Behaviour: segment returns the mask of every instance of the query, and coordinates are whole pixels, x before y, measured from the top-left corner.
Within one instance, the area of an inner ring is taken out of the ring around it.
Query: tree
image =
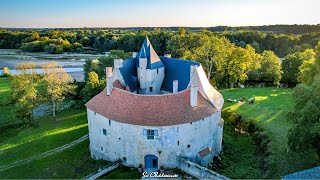
[[[260,73],[261,71],[261,80],[264,81],[269,81],[273,82],[274,85],[279,85],[282,75],[283,72],[282,72],[280,59],[271,51],[263,51],[262,55],[261,66]]]
[[[89,75],[88,79],[84,88],[81,92],[81,94],[85,97],[85,101],[87,101],[91,99],[96,95],[102,91],[104,89],[106,82],[103,78],[103,80],[99,80],[99,77],[97,73],[95,72],[90,72]]]
[[[307,85],[311,85],[315,79],[320,79],[320,42],[320,40],[318,44],[315,48],[316,56],[316,58],[312,58],[308,60],[303,62],[299,69],[300,69],[300,73],[298,77],[298,80],[303,83]]]
[[[320,141],[319,143],[320,135],[320,110],[319,112],[320,106],[320,81],[316,79],[311,86],[303,84],[299,84],[294,90],[293,94],[294,104],[293,110],[288,114],[288,120],[292,122],[293,125],[291,127],[288,134],[288,142],[289,148],[295,151],[303,151],[307,148],[312,148],[310,147],[316,148],[320,151]]]
[[[8,67],[4,67],[3,70],[3,76],[10,76],[11,74],[10,69]]]
[[[229,58],[230,59],[228,63],[227,74],[227,81],[230,85],[230,87],[233,87],[233,84],[239,82],[243,83],[248,79],[248,75],[251,70],[256,69],[260,67],[257,59],[260,58],[260,55],[256,54],[254,49],[249,45],[247,45],[246,48],[242,48],[238,47],[234,48]]]
[[[36,65],[37,64],[32,63],[28,62],[30,63],[24,63],[18,64],[18,69],[21,73],[22,74],[13,75],[12,77],[11,86],[12,92],[11,97],[14,102],[16,102],[16,106],[18,107],[17,114],[16,114],[19,118],[27,120],[31,126],[33,123],[33,109],[38,106],[41,100],[40,96],[39,96],[37,87],[40,80],[40,78],[33,69],[35,69]]]
[[[313,59],[315,59],[315,53],[312,49],[308,49],[303,52],[297,52],[293,54],[290,54],[286,56],[282,63],[282,67],[283,71],[282,81],[294,84],[297,84],[298,82],[297,78],[300,72],[299,66],[300,67],[303,63],[305,61],[309,61],[309,62]],[[305,63],[305,67],[307,66]]]
[[[288,144],[291,149],[295,151],[301,151],[301,149],[310,148],[316,148],[320,153],[320,110],[320,71],[320,41],[315,49],[317,59],[306,60],[300,68],[301,72],[299,78],[303,84],[299,84],[294,90],[293,94],[294,104],[293,110],[288,113],[288,119],[294,124],[289,131],[288,138]]]
[[[98,59],[92,60],[86,60],[84,67],[84,72],[85,78],[83,79],[87,80],[89,76],[89,73],[93,71],[97,73],[99,77],[104,79],[106,76],[106,67],[112,67],[114,62],[114,59],[129,59],[127,58],[131,57],[131,53],[126,53],[122,50],[111,50],[109,56],[103,56]]]
[[[68,93],[74,93],[75,86],[69,83],[73,81],[69,74],[64,71],[61,66],[57,66],[57,64],[52,62],[53,63],[47,63],[42,66],[42,67],[44,71],[44,80],[46,92],[46,98],[51,102],[53,118],[55,121],[56,119],[57,102],[61,101],[65,98]]]

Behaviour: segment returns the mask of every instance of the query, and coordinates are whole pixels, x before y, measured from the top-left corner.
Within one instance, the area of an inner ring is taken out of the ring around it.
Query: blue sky
[[[320,24],[320,15],[319,11],[320,5],[320,0],[160,0],[84,0],[0,0],[0,27],[130,27],[153,26],[202,26],[204,27],[222,25],[234,26],[251,25],[288,24]]]

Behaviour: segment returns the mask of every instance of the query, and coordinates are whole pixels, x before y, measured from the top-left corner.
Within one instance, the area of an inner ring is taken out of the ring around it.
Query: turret
[[[145,89],[146,87],[147,75],[146,71],[147,65],[147,58],[139,58],[139,63],[138,72],[140,87],[141,89]]]

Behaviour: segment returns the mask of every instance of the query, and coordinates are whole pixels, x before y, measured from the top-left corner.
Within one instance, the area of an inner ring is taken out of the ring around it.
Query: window
[[[109,118],[109,126],[111,126],[111,120]]]
[[[159,74],[159,69],[157,69],[157,74]]]
[[[126,157],[123,157],[123,162],[126,163],[127,159]]]
[[[177,133],[179,133],[179,127],[177,127]]]
[[[190,143],[188,146],[187,144],[187,148],[190,148],[191,147]]]
[[[94,112],[94,115],[96,115],[96,112]]]
[[[103,146],[101,146],[101,151],[103,151]]]
[[[102,134],[106,136],[107,134],[107,130],[105,129],[104,128],[102,132],[104,133]]]
[[[154,139],[154,136],[158,136],[158,130],[148,129],[144,129],[143,131],[143,135],[148,137],[146,138],[148,139]]]
[[[153,90],[153,87],[150,87],[150,92],[154,91]]]
[[[179,141],[177,141],[177,145],[179,146]]]

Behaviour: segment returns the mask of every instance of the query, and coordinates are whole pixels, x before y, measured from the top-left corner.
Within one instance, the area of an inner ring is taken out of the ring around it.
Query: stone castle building
[[[162,166],[168,168],[174,168],[178,166],[180,158],[184,158],[204,166],[207,166],[212,158],[220,153],[222,140],[223,122],[221,115],[221,110],[224,101],[221,94],[211,86],[200,63],[191,61],[172,58],[168,55],[159,57],[146,37],[138,54],[134,52],[132,58],[124,61],[119,59],[114,60],[114,68],[108,67],[106,71],[107,85],[104,91],[94,97],[86,104],[87,110],[91,154],[93,158],[111,161],[121,160],[125,165],[137,167],[141,165],[146,168],[158,168]]]

